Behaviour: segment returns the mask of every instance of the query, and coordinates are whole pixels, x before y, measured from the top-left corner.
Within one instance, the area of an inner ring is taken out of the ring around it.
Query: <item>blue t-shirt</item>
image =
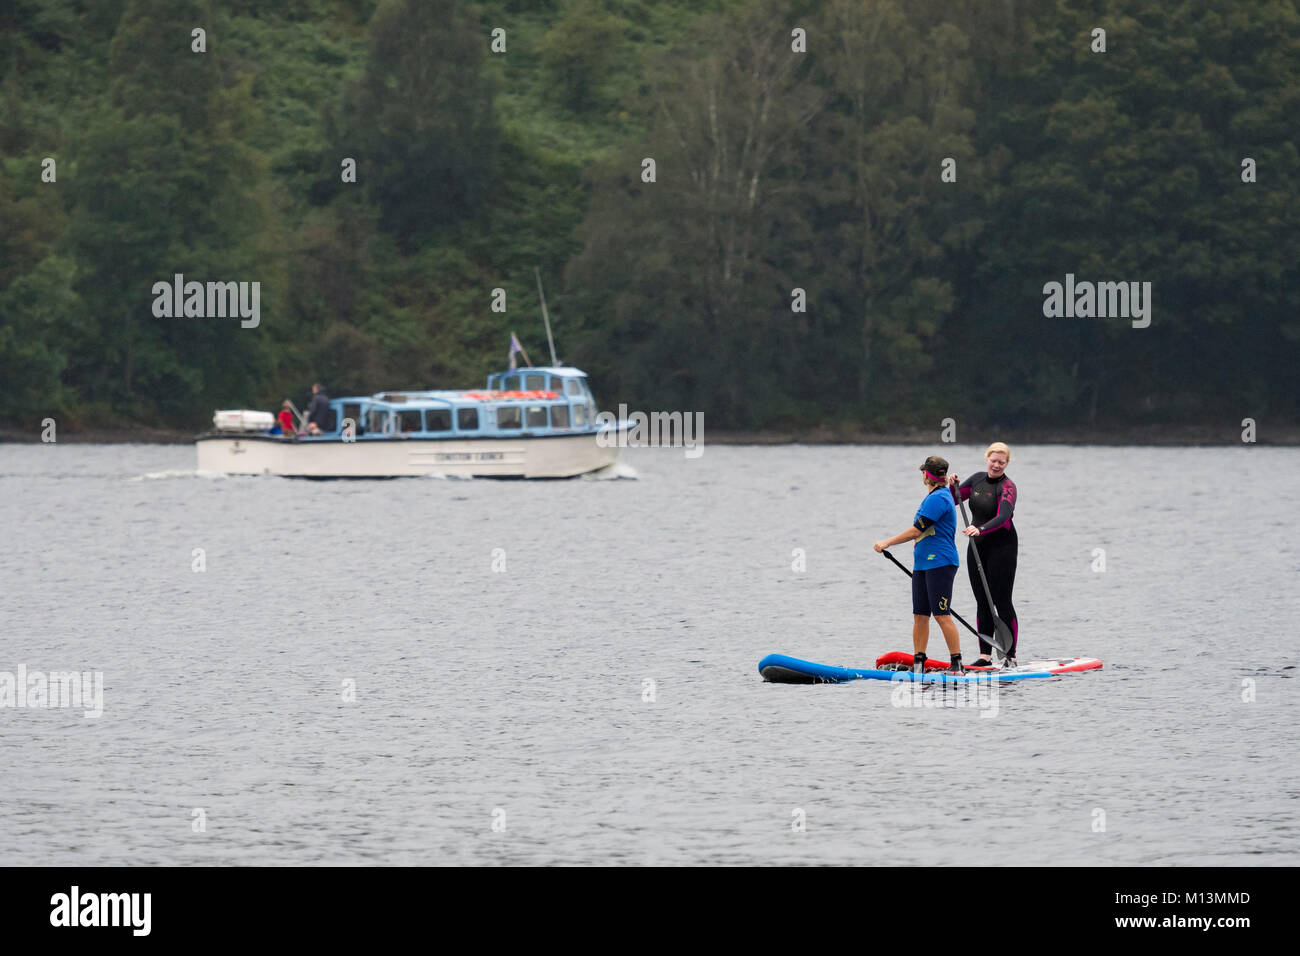
[[[956,530],[956,513],[952,495],[946,487],[940,487],[928,494],[917,511],[914,520],[914,526],[922,531],[922,536],[915,542],[913,556],[914,570],[924,570],[951,565],[959,566],[959,557],[954,541]]]

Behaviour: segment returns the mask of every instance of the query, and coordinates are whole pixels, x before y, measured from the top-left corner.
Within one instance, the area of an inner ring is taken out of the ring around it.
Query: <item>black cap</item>
[[[937,456],[929,456],[920,468],[924,472],[928,472],[938,478],[943,478],[947,476],[949,465],[945,459]]]

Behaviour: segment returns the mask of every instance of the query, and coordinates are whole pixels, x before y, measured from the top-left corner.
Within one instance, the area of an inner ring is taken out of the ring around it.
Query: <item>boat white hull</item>
[[[236,475],[271,475],[313,478],[370,478],[417,477],[432,474],[456,477],[563,478],[589,473],[614,463],[619,447],[599,445],[595,433],[536,438],[490,438],[469,440],[404,438],[366,439],[350,442],[335,440],[289,440],[273,436],[203,435],[196,440],[199,470]]]

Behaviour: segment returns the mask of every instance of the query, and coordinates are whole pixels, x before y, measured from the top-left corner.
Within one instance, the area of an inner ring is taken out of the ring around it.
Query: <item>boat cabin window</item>
[[[521,408],[518,406],[499,406],[497,409],[497,424],[500,429],[517,429],[521,427]]]
[[[391,434],[391,425],[388,424],[390,417],[389,413],[385,409],[370,409],[366,426],[367,430],[371,433],[380,434]]]
[[[445,409],[429,409],[425,410],[426,432],[442,432],[451,430],[451,410]]]
[[[584,426],[587,422],[587,410],[585,405],[573,405],[573,420],[575,426]]]
[[[569,424],[569,410],[567,405],[556,405],[551,407],[551,423],[554,428],[567,428]]]
[[[548,424],[547,406],[529,406],[526,410],[526,426],[529,428],[546,428]]]
[[[358,403],[344,403],[342,407],[342,415],[343,419],[351,419],[355,429],[354,435],[359,435],[364,434],[366,430],[361,410],[362,406]]]
[[[479,416],[477,408],[460,408],[457,412],[457,426],[460,431],[471,431],[478,430],[479,426]]]
[[[532,373],[524,376],[524,390],[532,391],[545,389],[547,376],[537,373]]]
[[[499,390],[506,391],[519,390],[520,375],[505,375],[502,377]]]
[[[396,413],[397,417],[397,429],[401,434],[409,433],[421,430],[422,426],[421,419],[421,413],[417,410],[403,410]]]
[[[570,378],[565,380],[565,392],[569,395],[582,395],[582,390],[580,380],[576,378]]]

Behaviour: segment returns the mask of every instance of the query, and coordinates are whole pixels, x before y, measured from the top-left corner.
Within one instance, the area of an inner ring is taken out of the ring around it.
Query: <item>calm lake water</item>
[[[0,445],[0,672],[101,671],[104,709],[0,708],[0,840],[6,864],[1292,864],[1300,862],[1296,624],[1299,449],[1016,446],[1010,472],[1019,487],[1021,657],[1100,656],[1105,670],[1001,687],[995,711],[937,690],[905,707],[885,681],[801,687],[763,683],[755,665],[769,651],[855,667],[910,645],[910,584],[870,543],[905,528],[924,492],[916,471],[926,453],[943,453],[963,477],[983,462],[976,446],[725,447],[688,461],[680,449],[628,450],[628,480],[323,482],[195,476],[192,447]],[[963,568],[953,606],[974,620]]]

